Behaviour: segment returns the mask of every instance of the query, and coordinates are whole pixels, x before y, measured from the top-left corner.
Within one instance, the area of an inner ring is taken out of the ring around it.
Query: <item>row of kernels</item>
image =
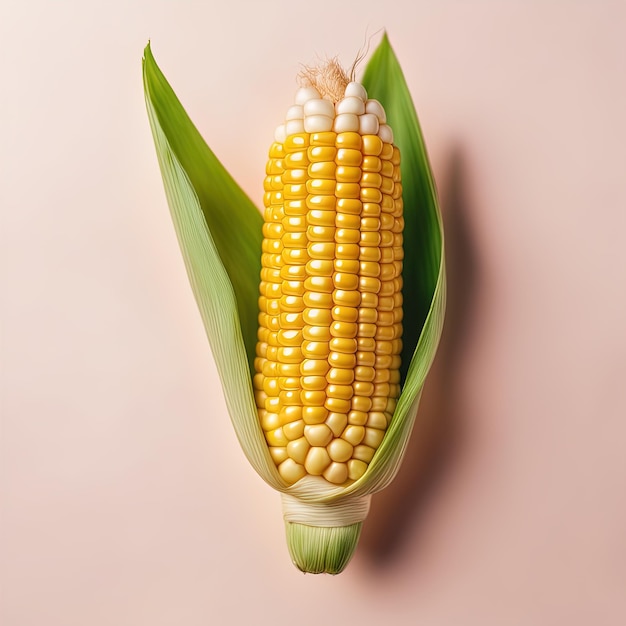
[[[340,437],[348,425],[347,414],[352,407],[354,391],[352,385],[358,345],[355,339],[357,330],[356,326],[357,312],[362,300],[358,291],[358,249],[361,203],[358,197],[358,189],[354,189],[351,198],[341,196],[338,200],[335,214],[336,240],[344,253],[334,260],[332,279],[336,290],[335,305],[332,310],[333,321],[330,326],[334,354],[329,356],[329,363],[333,366],[331,379],[334,383],[328,387],[328,394],[332,396],[325,405],[331,409],[327,422],[335,437]],[[339,483],[345,481],[350,475],[349,467],[342,462],[350,459],[353,446],[343,439],[336,438],[328,450],[332,471],[324,473],[325,478],[331,482]],[[352,164],[346,164],[343,157],[348,149],[339,147],[336,159],[338,166],[336,172],[340,185],[344,183],[346,190],[352,184],[357,184],[361,174],[358,168],[351,170]],[[346,144],[346,140],[356,141],[352,136],[338,136],[340,146]]]
[[[276,378],[280,368],[293,365],[278,362],[279,354],[275,344],[289,345],[298,351],[298,330],[281,330],[279,321],[280,307],[277,300],[284,292],[290,295],[295,295],[301,293],[294,281],[282,282],[282,259],[275,253],[282,253],[283,244],[282,237],[284,229],[290,232],[297,230],[296,223],[285,218],[282,209],[283,198],[281,194],[281,185],[277,179],[284,171],[284,147],[275,143],[270,150],[270,161],[267,168],[268,177],[265,186],[266,194],[264,198],[267,208],[265,213],[266,221],[272,225],[264,228],[263,252],[270,253],[263,255],[263,264],[266,271],[262,271],[259,303],[261,311],[259,315],[260,330],[257,354],[262,356],[255,361],[255,368],[263,373],[254,377],[255,396],[259,411],[262,427],[271,450],[280,450],[275,446],[287,443],[282,427],[293,437],[293,426],[283,423],[291,415],[290,406],[286,411],[283,404],[297,402],[295,395],[298,391],[294,384],[299,378]],[[280,332],[272,332],[268,329],[277,325]],[[288,388],[293,396],[284,396]],[[287,177],[287,181],[296,181],[295,177]],[[286,356],[284,350],[280,355],[284,361]],[[282,371],[279,373],[296,373]],[[264,405],[266,410],[260,409]]]
[[[382,301],[383,305],[389,300],[389,306],[393,309],[394,297],[378,298],[375,293],[361,292],[351,289],[335,289],[332,283],[333,290],[330,294],[327,290],[309,291],[304,288],[304,284],[296,281],[284,281],[279,285],[264,282],[261,287],[262,295],[260,299],[262,312],[272,313],[277,303],[280,312],[287,312],[296,313],[306,307],[303,314],[305,320],[324,316],[323,310],[338,306],[355,307],[368,303],[373,297],[378,299],[379,309]],[[274,296],[279,294],[279,298],[269,298],[265,296],[266,293]],[[302,296],[296,294],[304,292]]]
[[[335,439],[326,445],[322,443],[312,444],[306,435],[288,442],[284,435],[270,435],[270,454],[278,465],[279,472],[287,482],[294,482],[305,475],[323,475],[330,483],[341,484],[348,480],[356,480],[362,476],[380,443],[384,434],[379,429],[348,426],[346,430],[346,438]],[[328,432],[320,430],[320,435],[310,433],[309,437],[318,443],[328,439]],[[364,443],[351,443],[347,440],[358,441]],[[311,429],[317,427],[304,427]]]
[[[345,130],[356,131],[369,134],[380,134],[385,141],[392,142],[394,136],[386,123],[386,117],[383,106],[375,99],[367,99],[367,95],[362,86],[357,83],[350,83],[343,98],[334,105],[329,99],[321,97],[315,88],[310,87],[302,88],[297,92],[294,105],[289,108],[285,117],[285,123],[280,125],[275,131],[276,141],[283,142],[288,135],[305,132],[326,132],[334,129],[338,132]]]
[[[333,462],[327,463],[326,456],[322,453],[313,453],[305,458],[306,467],[302,464],[298,463],[288,456],[285,448],[270,448],[270,453],[275,462],[282,477],[289,483],[293,484],[309,472],[317,474],[321,467],[327,468],[321,472],[328,481],[339,485],[349,480],[358,480],[365,472],[368,464],[356,459],[351,459],[346,463]]]
[[[318,241],[309,244],[305,250],[303,249],[300,255],[293,255],[301,258],[305,264],[310,259],[319,260],[348,260],[359,259],[363,254],[358,245],[349,243],[337,243],[334,241]],[[282,254],[284,258],[288,251],[284,250]]]
[[[275,135],[276,142],[285,141],[289,135],[304,133],[317,133],[333,131],[337,133],[348,132],[358,132],[362,134],[379,134],[381,139],[387,142],[393,141],[393,134],[389,126],[385,124],[381,124],[375,115],[366,113],[359,115],[351,113],[343,113],[332,117],[323,114],[306,116],[302,119],[290,119],[276,128]]]
[[[394,166],[393,177],[394,183],[393,200],[396,209],[393,213],[394,221],[391,229],[394,234],[393,247],[393,272],[390,268],[388,274],[394,278],[388,282],[393,282],[394,296],[394,307],[392,313],[393,323],[390,328],[391,332],[384,339],[392,338],[391,345],[392,361],[390,365],[389,386],[389,400],[388,409],[392,416],[396,405],[396,400],[399,396],[401,391],[400,382],[400,375],[401,353],[403,345],[401,339],[403,330],[401,322],[403,317],[402,275],[404,252],[402,235],[404,223],[401,193],[400,157],[398,149],[394,148],[392,162]],[[383,348],[387,349],[387,344],[382,341],[379,349],[377,340],[377,348],[381,353]],[[385,335],[381,331],[381,338]]]
[[[281,198],[283,163],[284,152],[282,146],[275,144],[270,148],[270,158],[267,168],[268,177],[265,186],[266,193],[264,199],[266,206],[263,232],[264,238],[262,248],[264,269],[261,273],[259,326],[257,350],[256,369],[262,373],[255,376],[253,382],[257,405],[264,415],[262,420],[266,428],[276,427],[277,413],[270,412],[276,407],[275,402],[280,391],[276,378],[268,378],[268,375],[277,375],[277,363],[266,358],[269,351],[271,356],[278,356],[274,352],[278,343],[277,331],[279,327],[277,316],[279,309],[278,300],[282,295],[280,271],[282,265],[281,254],[283,246],[281,239],[283,230],[281,221],[284,217]],[[271,410],[264,411],[264,407]]]

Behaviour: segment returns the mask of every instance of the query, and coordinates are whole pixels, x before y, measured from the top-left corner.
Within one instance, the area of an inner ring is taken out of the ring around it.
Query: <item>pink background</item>
[[[580,625],[626,624],[626,279],[626,174],[626,7],[619,2],[489,1],[323,2],[164,2],[4,2],[0,6],[2,277],[1,623],[5,626],[276,624]],[[140,61],[146,40],[210,145],[258,205],[268,141],[292,98],[299,63],[335,53],[348,66],[367,37],[385,26],[400,59],[422,121],[446,215],[450,261],[450,309],[444,342],[424,398],[421,429],[396,484],[376,498],[357,556],[341,577],[303,576],[291,566],[284,543],[279,498],[249,468],[235,440],[168,214],[142,96]]]

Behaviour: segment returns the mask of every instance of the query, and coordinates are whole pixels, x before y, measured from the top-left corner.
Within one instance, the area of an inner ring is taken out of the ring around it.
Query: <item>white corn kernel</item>
[[[360,97],[363,101],[367,100],[367,93],[364,87],[360,83],[354,82],[350,82],[346,87],[344,97]]]
[[[295,134],[299,134],[305,132],[303,120],[301,119],[294,119],[286,121],[285,126],[285,131],[287,136]]]
[[[389,144],[393,143],[393,133],[391,127],[386,124],[380,124],[378,135],[383,142],[384,143],[389,143]]]
[[[336,106],[336,111],[338,115],[347,113],[351,114],[360,115],[365,113],[365,104],[361,98],[352,96],[350,97],[344,97],[344,99],[338,102]]]
[[[349,132],[357,132],[359,129],[359,123],[358,116],[353,114],[339,114],[335,119],[333,127],[333,130],[338,133]]]
[[[379,120],[377,116],[373,114],[367,113],[359,116],[359,133],[362,134],[374,135],[378,134],[379,130]]]
[[[284,143],[286,139],[287,134],[286,136],[285,126],[283,123],[276,128],[274,135],[274,138],[277,143]]]
[[[305,132],[312,133],[332,131],[333,125],[333,119],[325,115],[312,115],[304,117],[304,128]]]
[[[329,100],[317,98],[308,100],[303,107],[304,116],[308,116],[323,115],[332,118],[335,116],[335,112],[333,104]]]
[[[303,119],[304,115],[303,108],[301,105],[292,105],[288,110],[285,117],[286,121],[293,120]]]
[[[296,93],[295,100],[295,104],[299,105],[303,105],[309,100],[314,98],[319,99],[320,95],[318,91],[313,87],[304,87],[299,89]]]
[[[369,99],[365,105],[365,112],[373,114],[379,119],[380,123],[386,123],[386,115],[385,111],[380,102],[374,99]]]

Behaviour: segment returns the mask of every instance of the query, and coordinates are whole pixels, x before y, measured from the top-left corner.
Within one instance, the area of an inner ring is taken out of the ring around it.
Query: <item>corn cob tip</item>
[[[354,132],[364,135],[376,135],[385,143],[393,144],[393,132],[386,122],[386,115],[383,107],[376,99],[368,99],[367,91],[361,84],[351,79],[336,60],[332,59],[324,65],[305,68],[300,75],[301,86],[296,93],[294,103],[287,111],[284,122],[276,128],[274,136],[277,143],[284,144],[288,136],[301,133]]]
[[[286,530],[287,545],[292,561],[296,567],[305,573],[319,574],[324,573],[335,575],[343,571],[353,556],[361,533],[362,522],[340,527],[315,527],[297,523],[285,522]]]

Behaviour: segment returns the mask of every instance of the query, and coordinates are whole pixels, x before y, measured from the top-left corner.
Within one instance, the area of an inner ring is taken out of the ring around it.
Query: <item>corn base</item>
[[[285,522],[287,544],[290,555],[294,565],[303,572],[316,574],[325,573],[335,575],[342,572],[354,554],[361,533],[362,521],[347,526],[333,527],[319,527],[289,522]]]

